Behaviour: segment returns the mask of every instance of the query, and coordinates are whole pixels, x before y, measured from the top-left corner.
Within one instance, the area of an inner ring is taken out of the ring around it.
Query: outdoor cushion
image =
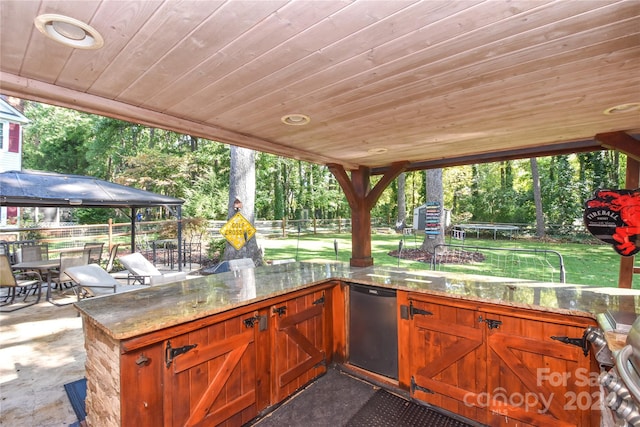
[[[129,272],[133,279],[142,283],[149,283],[150,285],[154,285],[178,281],[182,280],[186,278],[186,272],[178,272],[162,273],[149,261],[140,253],[136,252],[131,254],[121,256],[118,258],[122,264]]]
[[[78,286],[78,299],[87,296],[98,296],[130,291],[148,287],[140,285],[122,285],[101,267],[97,264],[88,264],[86,265],[66,268],[65,272]]]

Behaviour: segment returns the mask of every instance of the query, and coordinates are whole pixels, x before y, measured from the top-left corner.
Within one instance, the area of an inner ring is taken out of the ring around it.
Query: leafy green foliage
[[[118,216],[115,211],[115,209],[101,208],[77,208],[73,210],[73,215],[76,221],[81,224],[106,224],[109,220],[114,218]]]
[[[208,242],[207,249],[207,256],[210,260],[217,261],[222,259],[226,245],[226,241],[223,237],[222,239],[212,239]]]
[[[87,141],[92,137],[92,126],[93,116],[73,110],[64,109],[36,103],[28,102],[25,107],[25,115],[30,118],[37,117],[30,125],[25,127],[24,138],[23,167],[27,169],[43,170],[63,173],[84,174],[90,164],[85,156]]]
[[[24,133],[24,168],[94,176],[122,184],[184,199],[183,216],[226,220],[229,188],[230,149],[228,145],[131,123],[27,101],[24,114],[31,120]],[[536,217],[529,160],[525,159],[448,168],[443,171],[444,207],[450,209],[454,222],[474,221],[481,222],[534,223]],[[343,192],[336,180],[326,167],[263,153],[256,153],[256,192],[255,217],[264,219],[333,218],[349,218],[350,209]],[[610,150],[565,156],[540,158],[538,162],[542,189],[544,217],[547,223],[570,224],[580,217],[584,202],[598,188],[618,188],[623,186],[625,157]],[[405,196],[408,222],[414,210],[425,202],[425,173],[421,171],[406,172]],[[382,218],[392,224],[398,216],[398,186],[392,183],[382,194],[371,213],[372,217]],[[79,213],[75,217],[81,221],[97,221],[101,214]],[[381,177],[372,176],[371,188]]]

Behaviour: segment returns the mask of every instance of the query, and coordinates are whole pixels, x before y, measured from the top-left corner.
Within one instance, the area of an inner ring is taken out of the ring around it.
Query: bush
[[[218,262],[223,256],[226,245],[226,239],[213,239],[208,243],[207,253],[207,257],[214,262]]]

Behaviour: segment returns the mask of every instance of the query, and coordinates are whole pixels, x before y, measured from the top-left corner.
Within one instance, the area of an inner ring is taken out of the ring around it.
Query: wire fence
[[[69,248],[81,247],[86,243],[103,242],[107,248],[118,242],[122,250],[131,251],[131,223],[110,223],[105,224],[77,225],[62,223],[40,223],[35,226],[25,227],[0,227],[0,241],[37,240],[48,245],[53,254]],[[299,220],[256,220],[253,224],[258,234],[265,238],[284,238],[301,234],[351,233],[351,220],[347,218],[321,219],[312,218]],[[136,223],[136,251],[150,251],[155,240],[175,238],[176,220],[166,221],[142,221]],[[535,235],[535,226],[527,224],[496,224],[513,226],[508,235],[497,235],[491,227],[479,227],[474,233],[466,233],[466,238],[474,237],[513,238]],[[591,237],[583,225],[559,226],[547,225],[547,234],[587,238]],[[204,245],[213,240],[222,238],[219,232],[225,221],[209,220],[206,225],[206,231],[199,237]],[[395,222],[389,219],[373,218],[371,226],[374,232],[396,228]],[[407,226],[401,233],[422,236],[425,231],[415,230]],[[445,232],[449,236],[454,226]]]
[[[435,246],[431,261],[431,270],[446,271],[455,271],[473,274],[487,274],[494,276],[525,279],[556,283],[565,283],[566,279],[565,267],[562,255],[558,251],[549,250],[487,247],[443,244]]]

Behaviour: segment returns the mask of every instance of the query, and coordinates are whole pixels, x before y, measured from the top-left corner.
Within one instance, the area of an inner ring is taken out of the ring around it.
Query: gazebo
[[[94,177],[38,171],[8,171],[0,173],[0,206],[31,207],[48,207],[131,208],[131,247],[135,248],[136,236],[135,232],[136,214],[137,209],[158,206],[165,206],[174,211],[177,222],[178,256],[178,267],[182,269],[182,219],[181,208],[184,201],[180,199],[101,180]]]

